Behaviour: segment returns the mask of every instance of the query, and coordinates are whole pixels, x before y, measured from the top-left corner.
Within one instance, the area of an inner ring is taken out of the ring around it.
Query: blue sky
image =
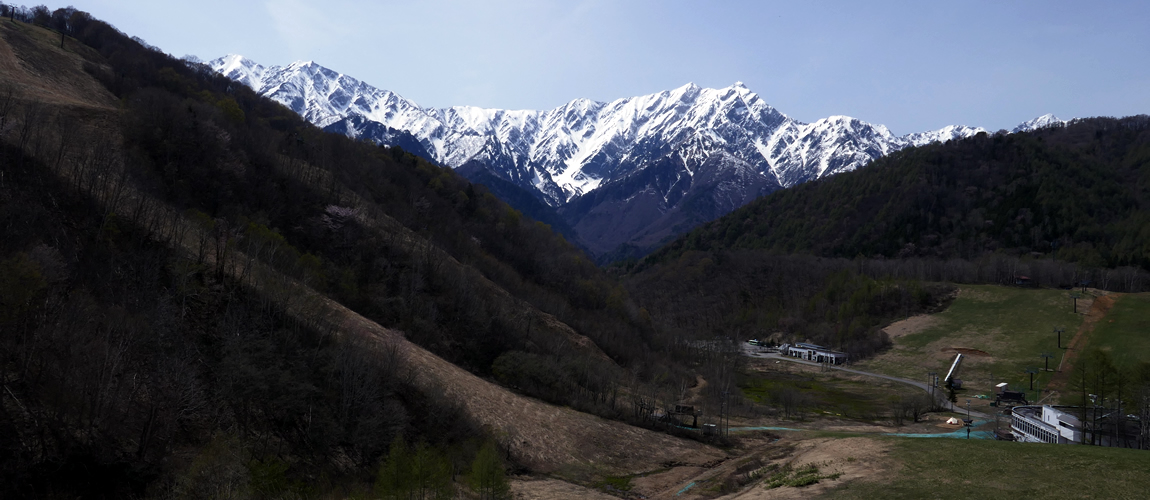
[[[897,2],[637,1],[615,0],[562,1],[370,1],[330,0],[196,1],[74,0],[72,4],[176,56],[193,55],[206,59],[237,52],[268,66],[307,59],[404,96],[424,106],[472,105],[512,109],[549,109],[579,97],[606,101],[675,88],[688,82],[722,88],[740,80],[778,110],[803,122],[841,113],[888,126],[896,135],[960,124],[997,130],[1049,112],[1062,118],[1150,114],[1150,2]]]

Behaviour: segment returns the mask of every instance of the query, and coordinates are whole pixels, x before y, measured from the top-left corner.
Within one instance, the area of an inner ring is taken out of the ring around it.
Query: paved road
[[[864,371],[833,365],[827,365],[782,355],[777,353],[768,353],[760,352],[754,347],[744,343],[743,348],[744,354],[750,357],[762,359],[772,359],[818,367],[824,366],[837,370],[864,376],[874,377],[910,385],[929,392],[928,384],[924,382]],[[970,409],[970,416],[985,419],[994,418],[992,415]],[[956,408],[954,403],[947,402],[952,412],[965,412],[965,408]]]

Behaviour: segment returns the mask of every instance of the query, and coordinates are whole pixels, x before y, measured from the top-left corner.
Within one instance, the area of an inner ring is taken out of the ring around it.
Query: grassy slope
[[[923,331],[896,338],[891,350],[873,359],[859,363],[856,368],[925,381],[929,371],[938,372],[940,378],[944,376],[956,354],[948,348],[969,348],[985,351],[990,356],[966,356],[958,377],[963,380],[966,387],[965,395],[992,394],[994,383],[1006,381],[1013,387],[1029,388],[1029,376],[1024,372],[1027,367],[1043,367],[1043,359],[1038,356],[1044,352],[1056,355],[1050,362],[1052,370],[1057,366],[1062,354],[1052,331],[1055,326],[1064,327],[1063,342],[1064,347],[1082,322],[1082,316],[1073,312],[1068,290],[1027,289],[986,285],[965,285],[960,288],[959,296],[948,309],[934,316],[935,323]],[[1045,384],[1050,375],[1041,373],[1035,377],[1038,384]],[[1079,312],[1087,310],[1080,301]]]
[[[1146,359],[1138,354],[1150,353],[1150,293],[1121,295],[1104,319],[1096,327],[1089,340],[1087,350],[1098,348],[1109,352],[1118,366],[1129,366]]]
[[[1150,454],[1142,451],[1084,446],[1057,446],[989,441],[972,441],[945,439],[889,439],[892,446],[890,456],[901,463],[901,467],[884,481],[869,483],[851,483],[835,489],[823,496],[830,498],[879,498],[892,499],[911,498],[966,499],[996,497],[1001,498],[1036,498],[1047,495],[1060,498],[1145,498],[1150,467]]]
[[[76,108],[111,110],[116,108],[116,98],[99,83],[86,74],[81,67],[85,62],[99,64],[100,56],[98,52],[69,37],[65,42],[65,47],[60,49],[59,34],[39,27],[6,19],[0,19],[0,35],[5,43],[0,43],[0,90],[6,91],[9,86],[20,95],[26,98],[54,105]]]
[[[920,391],[902,383],[868,378],[847,376],[841,372],[819,372],[814,367],[786,366],[789,370],[785,372],[769,369],[752,371],[742,377],[739,384],[744,396],[757,403],[770,405],[782,390],[791,389],[803,395],[806,400],[801,405],[805,410],[820,414],[863,420],[886,419],[885,415],[900,396],[906,397],[917,395]]]

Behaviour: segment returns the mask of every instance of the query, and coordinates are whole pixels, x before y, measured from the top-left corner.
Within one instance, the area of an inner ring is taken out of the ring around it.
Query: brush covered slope
[[[696,450],[700,446],[528,398],[489,382],[492,378],[547,401],[620,418],[619,386],[668,376],[674,365],[661,362],[650,324],[618,285],[563,239],[452,172],[403,151],[322,132],[282,106],[234,84],[206,67],[174,59],[75,9],[31,10],[15,19],[0,20],[0,173],[0,214],[5,236],[0,246],[0,374],[7,394],[0,404],[4,452],[0,470],[5,497],[71,495],[208,497],[234,487],[256,496],[314,495],[367,481],[396,436],[449,451],[461,470],[486,432],[518,447],[510,458],[534,470],[554,470],[571,463],[605,463],[635,453]],[[542,419],[571,432],[543,431]]]

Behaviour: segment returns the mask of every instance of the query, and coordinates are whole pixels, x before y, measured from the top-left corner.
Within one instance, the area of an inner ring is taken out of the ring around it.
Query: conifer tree
[[[412,462],[412,455],[402,436],[397,436],[391,445],[388,455],[381,466],[375,485],[375,492],[380,498],[389,499],[409,499],[408,493],[413,489]]]
[[[450,461],[445,453],[424,443],[420,443],[415,449],[411,464],[412,482],[412,498],[423,500],[445,500],[453,497],[452,476],[452,469]]]
[[[505,476],[505,472],[497,451],[494,441],[488,440],[480,450],[472,464],[471,471],[468,478],[472,490],[479,495],[480,500],[500,500],[510,498],[510,486]]]
[[[413,449],[409,448],[401,436],[393,441],[387,457],[381,465],[375,485],[375,492],[378,497],[390,500],[444,500],[452,498],[454,493],[452,471],[450,460],[445,453],[424,443],[419,444]]]

